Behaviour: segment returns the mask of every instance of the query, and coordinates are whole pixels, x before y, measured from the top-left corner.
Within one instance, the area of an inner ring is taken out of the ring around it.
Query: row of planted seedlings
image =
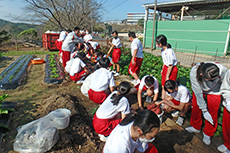
[[[14,110],[14,106],[15,108],[16,103],[5,101],[4,100],[8,97],[10,96],[7,94],[2,94],[4,95],[0,95],[0,142],[1,142],[4,136],[8,130],[10,130],[9,126],[11,115],[12,117],[12,113]]]
[[[149,53],[145,53],[144,51],[144,55],[142,64],[139,76],[141,78],[146,75],[150,75],[155,76],[159,83],[159,88],[161,88],[161,72],[163,64],[162,59],[161,57],[156,56]],[[178,72],[177,81],[181,82],[180,83],[188,88],[191,94],[192,94],[191,82],[190,81],[190,76],[189,76],[191,68],[189,67],[184,67],[179,65],[178,68]],[[123,50],[121,58],[119,63],[121,68],[120,71],[121,74],[125,75],[129,75],[128,69],[131,58],[130,49],[125,48],[127,49]],[[216,136],[222,135],[222,124],[223,110],[223,106],[221,106],[219,111],[218,126],[215,135]],[[158,93],[161,94],[161,92]]]
[[[53,54],[48,54],[50,55],[46,55],[46,64],[45,73],[46,71],[45,78],[45,83],[50,84],[59,84],[63,81],[64,77],[64,75],[63,71],[62,71],[58,61],[57,55]]]
[[[34,55],[22,55],[17,59],[3,71],[0,75],[0,89],[14,89],[16,88],[22,84],[23,80],[27,75],[27,73],[28,67],[31,62],[31,61],[34,57]]]

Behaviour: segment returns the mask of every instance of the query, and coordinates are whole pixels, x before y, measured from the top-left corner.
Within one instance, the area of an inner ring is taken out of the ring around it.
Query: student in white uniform
[[[63,68],[65,68],[66,64],[66,62],[70,60],[70,53],[73,49],[75,47],[75,43],[84,43],[84,40],[79,38],[77,35],[79,34],[79,30],[81,30],[77,27],[75,27],[73,32],[69,33],[63,43],[62,47],[63,57],[62,55],[63,64]]]
[[[159,86],[158,81],[155,77],[148,75],[144,76],[141,80],[140,83],[135,86],[132,90],[131,93],[137,93],[137,96],[139,107],[142,111],[144,108],[143,109],[143,104],[142,97],[148,96],[146,98],[146,102],[150,103],[153,102],[157,101],[159,90]],[[152,97],[154,94],[153,100],[152,102]]]
[[[115,84],[113,74],[108,70],[109,64],[110,62],[108,58],[102,58],[99,60],[99,64],[101,68],[97,70],[93,73],[92,74],[92,80],[90,84],[90,90],[88,91],[89,99],[98,104],[104,103],[103,102],[108,96],[110,92],[111,90],[111,92],[115,90],[114,89]],[[110,91],[108,90],[110,89]],[[108,88],[109,86],[109,89]]]
[[[67,35],[71,32],[73,31],[69,29],[66,31],[62,31],[59,36],[59,39],[56,40],[55,43],[57,47],[58,51],[59,49],[60,62],[62,63],[63,62],[62,59],[62,53],[63,55],[62,50],[62,45]]]
[[[86,34],[83,38],[85,42],[89,42],[88,41],[93,39],[93,38],[89,32],[90,31],[86,30]]]
[[[118,33],[119,32],[116,31],[112,32],[113,37],[114,37],[111,44],[111,41],[110,44],[111,46],[109,52],[108,51],[107,56],[110,56],[111,51],[113,50],[112,55],[113,67],[113,71],[112,71],[114,74],[114,76],[119,76],[120,67],[119,63],[121,55],[121,42],[119,36],[118,38]]]
[[[139,111],[138,114],[130,114],[126,116],[116,128],[112,131],[105,144],[103,151],[103,153],[135,153],[139,152],[150,153],[158,153],[157,148],[150,143],[148,143],[153,141],[160,128],[160,123],[159,119],[155,113],[149,110],[142,110],[144,111]]]
[[[163,108],[164,109],[169,112],[176,110],[180,111],[180,115],[177,120],[176,123],[182,126],[184,122],[184,118],[187,112],[191,107],[191,95],[188,89],[184,86],[180,84],[179,84],[175,81],[171,80],[167,80],[165,83],[164,88],[167,93],[166,99],[160,102],[159,104],[162,103],[164,103]],[[172,116],[174,117],[178,117],[176,116],[174,116],[172,112]],[[177,115],[179,112],[177,113],[176,111]]]
[[[223,114],[222,127],[223,137],[224,143],[217,148],[220,152],[229,153],[230,153],[230,71],[229,69],[226,73],[221,86],[221,92],[224,99],[223,98],[223,103],[224,109]]]
[[[118,91],[115,91],[110,94],[98,109],[94,115],[93,124],[96,133],[106,136],[108,136],[112,131],[121,121],[123,119],[127,116],[126,115],[130,113],[130,105],[128,100],[125,96],[129,93],[131,87],[129,83],[125,81],[124,81],[120,83],[118,87]],[[117,117],[121,115],[121,119]]]
[[[131,44],[131,52],[132,58],[129,65],[129,74],[131,74],[134,79],[132,82],[134,85],[138,85],[136,84],[140,83],[140,78],[139,80],[138,74],[139,74],[143,59],[143,49],[141,41],[137,38],[136,37],[135,33],[134,32],[130,32],[128,35],[129,39],[132,43]]]
[[[87,68],[85,63],[81,60],[85,57],[85,53],[83,52],[79,52],[81,53],[78,53],[76,58],[72,59],[73,61],[70,68],[70,74],[69,72],[70,78],[70,79],[76,82],[77,82],[77,84],[83,83],[83,79],[89,74],[88,68]]]
[[[161,71],[162,77],[162,99],[165,99],[166,97],[166,91],[164,89],[164,85],[165,81],[170,80],[168,79],[173,80],[175,81],[177,77],[178,69],[176,65],[177,65],[177,61],[176,56],[174,52],[171,48],[167,48],[169,47],[167,44],[167,39],[164,35],[160,35],[156,37],[156,45],[158,48],[162,48],[161,51],[163,63],[162,72]]]
[[[193,92],[192,99],[192,110],[191,114],[190,123],[191,126],[186,128],[187,131],[191,133],[199,133],[202,126],[202,113],[205,120],[205,125],[203,131],[203,142],[208,146],[211,142],[211,138],[214,134],[217,128],[218,122],[218,112],[221,101],[221,94],[220,87],[224,78],[225,74],[227,70],[224,66],[218,63],[212,62],[201,62],[203,63],[198,63],[194,66],[192,68],[190,74],[190,79],[192,87]]]

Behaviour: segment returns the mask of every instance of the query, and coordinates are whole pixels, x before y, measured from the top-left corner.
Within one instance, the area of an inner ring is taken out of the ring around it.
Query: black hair
[[[171,44],[169,43],[166,44],[167,48],[172,48]]]
[[[156,38],[156,42],[160,44],[160,43],[164,46],[168,45],[167,44],[167,38],[163,35],[158,35]]]
[[[199,83],[200,81],[200,84],[203,80],[204,79],[208,79],[212,80],[219,76],[219,69],[215,64],[211,63],[206,63],[202,62],[198,68],[197,71],[197,79]]]
[[[134,32],[129,32],[128,35],[129,37],[136,38],[136,36]]]
[[[86,45],[82,44],[80,46],[80,50],[83,50],[85,46]]]
[[[80,29],[80,28],[76,26],[73,31],[81,30]]]
[[[77,52],[77,57],[81,59],[85,57],[86,56],[84,52],[79,52],[78,54]]]
[[[114,105],[118,105],[119,102],[121,98],[125,96],[125,95],[129,93],[131,86],[127,81],[124,81],[120,83],[118,87],[118,90],[119,94],[116,94],[116,93],[111,96],[112,101],[111,99],[111,101],[113,104]]]
[[[103,68],[108,68],[110,63],[110,60],[107,58],[104,57],[99,60],[99,65]]]
[[[143,111],[139,111],[138,114],[135,114],[131,113],[126,116],[121,122],[120,125],[124,125],[123,126],[128,124],[133,121],[134,121],[133,125],[134,127],[138,127],[142,130],[143,134],[145,134],[151,131],[153,127],[154,128],[159,128],[160,126],[160,122],[158,116],[153,112],[149,110],[141,110]]]
[[[112,34],[116,33],[114,34],[118,35],[118,32],[117,31],[113,31]]]
[[[173,90],[175,90],[176,86],[177,88],[179,84],[175,81],[173,80],[168,80],[165,82],[164,89],[166,91],[168,91],[168,89]]]
[[[95,53],[97,54],[96,55],[97,57],[102,56],[105,54],[99,51]]]
[[[154,84],[155,81],[153,77],[149,76],[147,76],[144,81],[146,85],[150,86]]]
[[[73,31],[70,29],[68,29],[67,32],[70,33]]]

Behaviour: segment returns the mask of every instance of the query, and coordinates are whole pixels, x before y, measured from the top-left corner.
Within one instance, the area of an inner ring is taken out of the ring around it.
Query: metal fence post
[[[194,55],[192,64],[191,65],[192,68],[195,64],[195,59],[197,50],[197,46],[196,46]]]
[[[218,49],[217,47],[215,56],[214,61],[216,61],[217,53],[218,53]]]

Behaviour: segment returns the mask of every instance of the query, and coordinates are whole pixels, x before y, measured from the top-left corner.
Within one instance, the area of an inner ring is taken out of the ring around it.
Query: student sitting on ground
[[[138,153],[142,152],[147,153],[158,153],[156,147],[150,142],[154,141],[155,137],[158,132],[160,128],[160,123],[159,119],[155,113],[149,110],[142,110],[144,111],[139,111],[138,114],[130,114],[126,116],[116,128],[112,131],[105,144],[103,151],[103,153]]]
[[[70,79],[78,83],[79,85],[79,83],[83,83],[83,79],[87,76],[89,72],[85,64],[82,60],[85,56],[85,53],[81,52],[78,53],[76,58],[72,59],[73,60],[70,68],[70,74],[69,72]]]
[[[159,87],[158,81],[155,77],[148,75],[147,75],[142,78],[140,83],[135,86],[136,87],[132,89],[131,93],[137,93],[137,96],[139,107],[142,111],[143,109],[143,104],[142,97],[146,97],[146,102],[151,103],[152,101],[152,97],[154,94],[153,101],[154,103],[157,100],[159,91],[158,85]]]
[[[129,93],[131,87],[129,83],[125,81],[124,81],[120,83],[118,87],[118,91],[115,91],[110,94],[98,109],[94,115],[93,124],[95,130],[99,135],[102,141],[105,141],[104,136],[108,136],[112,131],[121,121],[123,119],[127,116],[126,115],[130,113],[130,106],[128,100],[125,96],[126,95]],[[120,116],[121,113],[121,119],[116,117]]]
[[[159,103],[164,103],[163,108],[165,110],[169,112],[174,112],[171,114],[173,117],[177,117],[179,115],[179,111],[180,111],[180,115],[177,120],[176,123],[181,126],[183,125],[184,119],[187,112],[191,107],[191,95],[188,89],[184,86],[180,84],[175,81],[171,80],[167,80],[165,83],[164,88],[167,93],[166,97],[167,98]]]
[[[113,87],[115,86],[114,78],[112,72],[111,72],[107,69],[109,66],[110,61],[109,60],[108,58],[102,58],[99,60],[99,64],[101,68],[95,71],[92,75],[92,80],[90,84],[90,90],[88,91],[89,99],[98,104],[100,104],[106,99],[110,92],[111,90],[111,92],[115,90],[114,89]],[[110,89],[110,91],[108,90]],[[109,89],[108,88],[109,86]]]

